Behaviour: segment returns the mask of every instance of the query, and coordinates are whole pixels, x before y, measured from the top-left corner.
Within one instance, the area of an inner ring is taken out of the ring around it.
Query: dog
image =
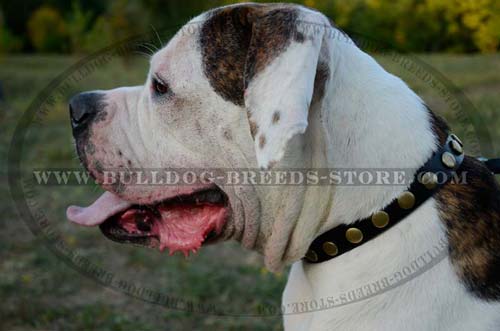
[[[262,253],[268,270],[276,271],[292,264],[283,299],[283,308],[295,303],[314,302],[356,289],[368,289],[389,273],[400,270],[426,251],[442,245],[448,253],[443,260],[405,284],[357,302],[329,309],[316,309],[309,312],[284,314],[284,330],[498,330],[500,311],[500,192],[494,177],[482,162],[465,155],[459,169],[467,173],[468,185],[446,184],[393,227],[340,256],[321,263],[309,263],[304,258],[314,238],[341,225],[349,225],[382,209],[409,188],[403,185],[356,186],[340,185],[224,185],[204,180],[192,185],[130,185],[107,181],[106,169],[330,169],[420,168],[447,140],[449,129],[402,80],[387,72],[370,56],[362,51],[321,13],[298,5],[245,3],[213,9],[193,19],[151,58],[150,67],[145,85],[82,93],[70,99],[70,116],[77,152],[82,164],[107,192],[89,207],[70,206],[66,213],[70,220],[83,226],[98,226],[110,239],[190,254],[204,244],[237,239],[244,247]]]

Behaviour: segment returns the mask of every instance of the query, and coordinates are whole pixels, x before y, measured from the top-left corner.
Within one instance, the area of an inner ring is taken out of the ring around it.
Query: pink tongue
[[[66,215],[69,220],[80,225],[87,226],[95,226],[101,224],[108,218],[117,213],[126,209],[132,205],[128,202],[109,192],[104,192],[91,206],[85,207],[71,206],[67,208]]]
[[[226,210],[223,206],[210,204],[194,205],[189,204],[183,205],[160,207],[159,211],[161,218],[157,218],[150,213],[142,211],[128,211],[123,214],[119,220],[121,227],[131,233],[144,233],[137,228],[137,221],[139,217],[143,223],[153,222],[151,229],[147,234],[159,238],[161,252],[167,247],[171,255],[177,251],[181,251],[187,256],[190,252],[196,252],[201,246],[207,235],[212,231],[220,233],[225,220]]]

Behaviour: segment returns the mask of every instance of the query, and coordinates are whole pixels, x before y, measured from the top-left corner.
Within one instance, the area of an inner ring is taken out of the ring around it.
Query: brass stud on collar
[[[399,207],[406,210],[409,209],[413,208],[415,204],[415,198],[414,194],[408,191],[405,192],[403,192],[397,199]]]
[[[357,228],[349,228],[346,232],[345,236],[348,241],[354,244],[360,243],[363,239],[363,235],[362,231]]]
[[[309,249],[305,255],[306,259],[312,262],[314,262],[318,261],[318,256],[314,250],[310,249]]]
[[[453,150],[453,152],[459,155],[463,153],[463,149],[462,145],[461,145],[455,140],[451,140],[449,144],[451,149]]]
[[[432,172],[426,172],[421,176],[420,181],[426,188],[430,190],[434,189],[437,185],[438,181],[438,178],[436,174]]]
[[[372,215],[371,220],[374,226],[378,228],[383,228],[388,225],[390,218],[388,214],[384,211],[378,211]]]
[[[454,134],[450,134],[451,139],[452,139],[458,143],[463,147],[463,142]]]
[[[336,256],[338,253],[338,248],[336,244],[332,242],[328,241],[322,244],[322,247],[325,253],[330,256]]]
[[[441,159],[444,165],[449,168],[454,168],[456,164],[456,160],[454,156],[449,152],[444,152],[442,155]]]

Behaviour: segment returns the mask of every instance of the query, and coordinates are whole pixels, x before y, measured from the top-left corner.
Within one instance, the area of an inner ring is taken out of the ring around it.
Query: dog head
[[[310,167],[310,152],[307,146],[312,138],[305,134],[313,105],[321,103],[329,73],[324,37],[330,22],[322,15],[299,6],[245,4],[219,8],[203,14],[191,21],[174,36],[167,45],[152,57],[145,85],[82,93],[72,98],[70,105],[71,121],[78,154],[84,167],[109,191],[88,208],[72,207],[68,208],[68,219],[83,225],[100,225],[104,233],[113,239],[186,252],[195,251],[205,242],[232,238],[241,241],[245,247],[267,252],[273,261],[280,260],[286,247],[286,240],[300,211],[305,192],[305,187],[273,187],[253,185],[225,185],[212,178],[187,184],[182,180],[175,185],[138,185],[141,174],[133,170],[196,169],[270,169],[274,167]],[[266,246],[277,231],[281,241],[271,249]],[[116,178],[116,173],[126,173],[126,180]],[[281,219],[284,226],[277,226],[277,219]]]

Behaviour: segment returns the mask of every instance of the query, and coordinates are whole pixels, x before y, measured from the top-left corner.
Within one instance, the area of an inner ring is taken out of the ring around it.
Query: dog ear
[[[255,146],[258,164],[261,168],[268,169],[281,160],[285,152],[288,142],[293,136],[304,133],[308,124],[308,112],[313,95],[314,86],[325,27],[328,21],[318,13],[298,10],[294,8],[279,8],[248,19],[252,22],[252,31],[247,53],[244,76],[245,84],[244,101]]]
[[[208,13],[201,30],[200,41],[203,69],[214,91],[226,100],[246,108],[252,135],[254,139],[258,164],[263,168],[269,168],[283,157],[288,142],[294,135],[305,132],[307,125],[308,111],[312,98],[320,51],[326,30],[331,28],[329,21],[320,13],[297,6],[278,4],[243,4],[223,7]]]

